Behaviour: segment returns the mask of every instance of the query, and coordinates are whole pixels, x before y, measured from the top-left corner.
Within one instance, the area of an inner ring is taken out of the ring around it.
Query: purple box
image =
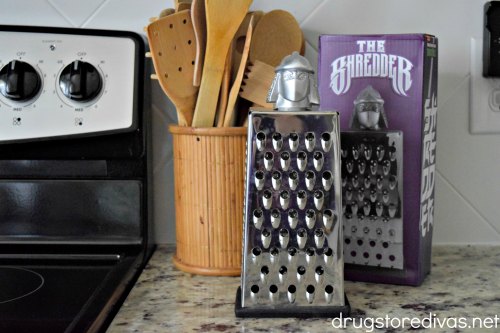
[[[399,35],[324,35],[320,37],[319,65],[318,73],[321,110],[335,110],[339,112],[342,135],[342,170],[345,276],[347,280],[410,285],[420,285],[430,270],[434,204],[437,93],[437,37],[425,34],[403,34]]]

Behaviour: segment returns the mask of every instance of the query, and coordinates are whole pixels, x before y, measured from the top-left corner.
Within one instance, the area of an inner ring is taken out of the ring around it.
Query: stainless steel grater
[[[403,131],[390,131],[386,129],[388,124],[383,107],[384,101],[378,92],[370,86],[360,92],[355,101],[355,111],[351,120],[351,131],[341,132],[342,178],[343,212],[344,218],[344,255],[346,263],[398,269],[403,269],[403,224],[402,219],[403,207],[402,203],[403,145]]]
[[[311,86],[312,68],[306,59],[295,53],[285,58],[277,69],[269,100],[276,103],[278,111],[259,109],[251,110],[249,117],[244,220],[244,236],[241,286],[238,291],[235,310],[238,317],[335,317],[342,313],[345,317],[349,312],[349,305],[344,295],[343,276],[342,219],[339,128],[338,113],[331,111],[309,111],[310,105],[317,102],[314,83]]]

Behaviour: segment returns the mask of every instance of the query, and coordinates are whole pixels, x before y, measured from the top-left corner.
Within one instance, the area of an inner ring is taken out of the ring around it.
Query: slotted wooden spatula
[[[245,41],[243,49],[241,55],[240,62],[234,82],[229,95],[228,102],[224,118],[223,126],[225,127],[234,126],[236,113],[235,112],[235,106],[239,91],[241,86],[248,57],[253,30],[254,22],[254,16],[252,15],[249,20],[247,30],[245,34]]]
[[[205,6],[207,26],[207,46],[201,83],[193,121],[193,127],[209,127],[213,126],[215,116],[222,77],[224,70],[227,53],[232,40],[236,32],[248,10],[252,0],[205,0]]]
[[[274,79],[275,75],[274,67],[257,60],[248,65],[239,96],[260,106],[273,109],[273,104],[266,102],[268,92]]]
[[[189,9],[181,12],[162,17],[148,25],[147,30],[147,34],[156,75],[163,90],[175,106],[177,110],[178,122],[180,126],[190,126],[192,121],[194,108],[198,89],[193,86],[193,74],[194,62],[196,51],[194,42],[195,38]]]

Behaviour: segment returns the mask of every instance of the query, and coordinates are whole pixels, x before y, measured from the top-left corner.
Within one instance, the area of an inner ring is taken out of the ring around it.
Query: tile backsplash
[[[439,36],[439,95],[436,202],[434,242],[440,244],[462,244],[477,243],[500,244],[500,210],[498,206],[500,191],[500,135],[473,135],[469,134],[470,44],[471,38],[482,38],[482,16],[484,0],[401,1],[395,0],[365,1],[361,0],[255,0],[252,9],[267,11],[278,8],[290,11],[300,23],[307,40],[306,55],[315,66],[317,62],[317,47],[319,34],[396,33],[427,32]],[[33,25],[128,30],[141,33],[149,18],[158,14],[162,9],[173,6],[172,0],[89,0],[85,1],[41,0],[1,0],[0,23],[8,25]],[[155,229],[156,243],[175,243],[175,217],[173,197],[173,174],[171,138],[167,131],[168,125],[176,121],[175,110],[156,82],[152,82],[154,153]]]

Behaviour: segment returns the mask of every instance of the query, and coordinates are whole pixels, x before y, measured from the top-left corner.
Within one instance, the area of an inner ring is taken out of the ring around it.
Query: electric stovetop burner
[[[26,268],[18,267],[0,267],[0,286],[3,286],[0,289],[0,308],[8,307],[8,303],[20,300],[36,292],[43,287],[45,280],[41,274],[35,271]]]
[[[46,333],[80,332],[79,327],[86,325],[86,309],[97,307],[113,298],[110,287],[120,285],[124,277],[122,272],[133,267],[133,257],[122,257],[118,255],[96,255],[92,256],[76,256],[71,259],[40,259],[30,260],[9,258],[9,266],[0,265],[0,332],[32,333],[33,332]],[[15,261],[19,262],[17,266],[10,265]]]

